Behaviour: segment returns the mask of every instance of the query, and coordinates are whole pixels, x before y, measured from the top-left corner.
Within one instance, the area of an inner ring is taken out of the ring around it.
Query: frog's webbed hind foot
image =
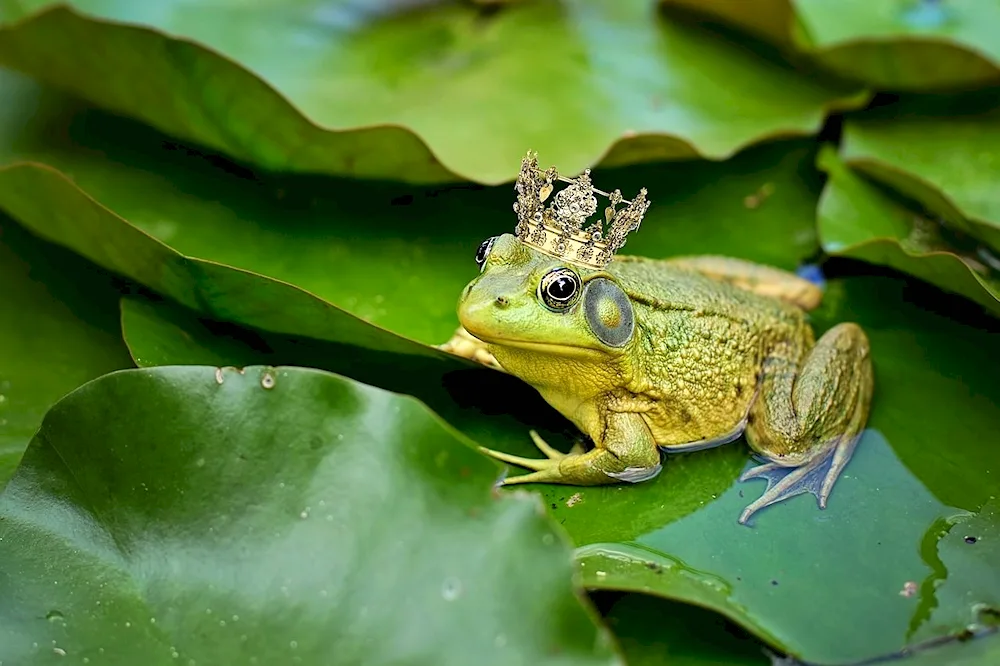
[[[489,351],[486,344],[466,331],[463,327],[459,327],[450,339],[446,343],[436,346],[441,350],[476,362],[494,369],[504,371],[500,365]]]
[[[785,466],[772,462],[761,464],[745,471],[740,478],[740,482],[758,478],[767,480],[767,487],[760,497],[746,507],[739,518],[739,522],[745,525],[756,512],[771,505],[801,494],[809,493],[815,496],[821,509],[825,509],[829,496],[836,481],[852,455],[861,435],[858,433],[830,446],[818,457],[798,467]]]
[[[751,409],[751,420],[746,431],[748,442],[753,449],[770,461],[743,473],[741,480],[765,478],[769,485],[760,498],[746,507],[739,520],[743,525],[760,509],[788,498],[808,492],[816,496],[821,509],[825,508],[832,489],[854,452],[867,420],[873,389],[873,376],[867,337],[856,324],[839,324],[827,331],[800,362],[786,349],[765,361],[760,398]]]

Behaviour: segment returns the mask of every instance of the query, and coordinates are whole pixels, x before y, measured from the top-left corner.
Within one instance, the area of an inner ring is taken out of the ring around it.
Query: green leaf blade
[[[608,644],[571,589],[568,550],[530,497],[492,499],[489,491],[497,468],[477,455],[416,402],[308,369],[257,367],[225,372],[220,384],[212,367],[166,367],[113,373],[80,388],[51,410],[23,465],[0,501],[3,523],[0,559],[11,576],[2,602],[4,659],[37,659],[57,648],[74,657],[117,663],[167,664],[178,658],[213,664],[234,659],[321,664],[337,653],[339,663],[465,663],[470,652],[489,663],[617,664]],[[43,542],[49,554],[43,561],[31,554]]]

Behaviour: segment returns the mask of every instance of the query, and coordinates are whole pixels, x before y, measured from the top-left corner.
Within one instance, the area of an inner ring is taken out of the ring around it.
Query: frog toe
[[[765,507],[804,493],[810,493],[817,497],[821,507],[825,507],[825,498],[821,495],[824,482],[828,471],[825,465],[814,466],[790,467],[779,465],[775,463],[765,463],[746,471],[740,478],[740,482],[752,479],[762,478],[767,481],[767,487],[760,497],[746,507],[739,518],[739,522],[745,525],[754,514]]]

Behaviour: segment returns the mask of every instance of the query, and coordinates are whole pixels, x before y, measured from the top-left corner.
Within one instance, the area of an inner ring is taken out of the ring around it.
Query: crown
[[[627,235],[638,228],[649,205],[644,187],[632,201],[623,200],[619,190],[608,193],[595,189],[591,184],[589,168],[576,179],[561,177],[553,166],[543,172],[538,167],[537,153],[530,152],[523,158],[515,186],[517,201],[513,207],[518,216],[515,233],[520,241],[546,254],[591,268],[600,269],[606,266],[625,243]],[[609,205],[604,212],[604,223],[599,218],[584,228],[590,216],[598,210],[597,193],[609,199]],[[556,193],[548,207],[543,205],[552,193],[556,180],[570,185]]]

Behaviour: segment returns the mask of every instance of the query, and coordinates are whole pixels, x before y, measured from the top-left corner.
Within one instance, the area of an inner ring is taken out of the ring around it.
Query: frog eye
[[[546,274],[539,283],[538,293],[541,299],[547,308],[554,311],[558,311],[566,309],[576,301],[579,294],[581,285],[580,278],[571,270],[567,268],[557,268]]]
[[[484,269],[485,263],[494,244],[497,238],[496,236],[495,236],[483,241],[479,247],[476,254],[475,260],[481,271]]]
[[[630,300],[620,287],[610,280],[602,278],[595,278],[588,283],[584,299],[584,310],[587,323],[594,335],[604,344],[616,348],[624,346],[632,337],[635,325],[633,308]]]

